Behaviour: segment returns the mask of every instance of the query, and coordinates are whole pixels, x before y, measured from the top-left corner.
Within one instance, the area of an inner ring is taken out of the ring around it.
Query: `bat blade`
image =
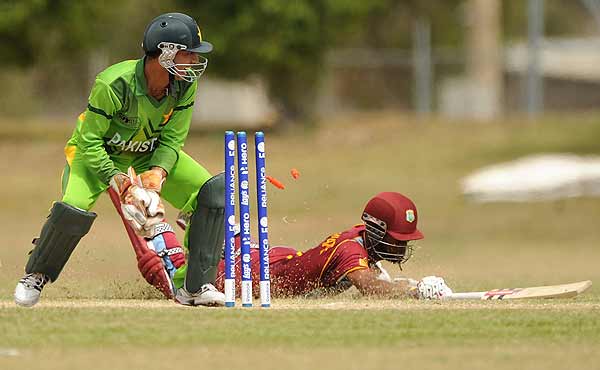
[[[114,206],[122,220],[129,238],[132,244],[135,253],[138,258],[143,255],[146,248],[147,248],[144,239],[138,236],[133,229],[126,220],[123,215],[121,208],[121,204],[119,198],[119,196],[115,190],[110,187],[109,186],[108,191],[111,200]]]
[[[457,292],[446,298],[451,300],[468,299],[493,300],[508,300],[517,299],[540,298],[572,298],[582,293],[593,284],[590,280],[558,285],[519,288],[505,289],[497,289],[481,292]]]

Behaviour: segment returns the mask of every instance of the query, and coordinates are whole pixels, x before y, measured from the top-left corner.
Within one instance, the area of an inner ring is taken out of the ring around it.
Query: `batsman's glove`
[[[443,278],[435,276],[428,276],[421,279],[417,284],[416,290],[418,299],[438,300],[443,299],[448,296],[452,295],[452,291],[446,284]]]

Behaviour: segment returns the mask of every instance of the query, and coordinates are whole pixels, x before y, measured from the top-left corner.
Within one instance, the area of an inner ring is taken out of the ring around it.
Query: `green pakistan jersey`
[[[115,166],[115,162],[120,163],[132,162],[142,156],[149,156],[147,163],[149,167],[158,166],[170,172],[177,160],[189,130],[195,95],[197,88],[197,82],[174,81],[170,84],[167,95],[159,101],[149,96],[144,73],[144,59],[124,61],[109,67],[97,76],[90,95],[86,111],[79,116],[76,128],[65,149],[68,163],[77,153],[91,173],[96,175],[101,182],[107,185],[113,175],[123,171]]]
[[[155,166],[165,169],[168,175],[162,188],[161,197],[178,209],[188,213],[195,210],[198,189],[212,176],[207,170],[182,150],[189,129],[198,82],[172,81],[167,95],[158,102],[148,94],[144,72],[144,59],[121,62],[111,66],[97,76],[89,98],[87,110],[79,116],[75,130],[65,149],[67,163],[62,178],[63,203],[85,210],[90,210],[107,187],[111,177],[120,172],[126,172],[130,165],[139,173]]]

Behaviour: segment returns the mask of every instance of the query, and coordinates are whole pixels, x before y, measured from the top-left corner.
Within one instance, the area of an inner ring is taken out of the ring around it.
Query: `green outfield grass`
[[[599,299],[585,299],[551,305],[536,301],[515,305],[506,302],[458,303],[409,302],[405,307],[386,308],[386,302],[374,301],[361,309],[350,309],[356,302],[348,301],[334,309],[314,308],[318,304],[299,301],[281,301],[287,308],[270,310],[252,309],[217,309],[170,307],[162,303],[157,306],[126,304],[114,307],[77,307],[78,301],[70,302],[61,307],[41,307],[33,309],[4,308],[0,313],[4,329],[0,345],[0,353],[13,351],[11,356],[0,356],[0,368],[77,369],[90,366],[95,369],[129,369],[134,368],[157,369],[178,366],[218,369],[247,368],[274,369],[395,369],[402,367],[425,369],[532,369],[597,368],[600,361],[600,322],[598,318]]]
[[[179,367],[230,369],[246,367],[268,369],[397,369],[402,368],[435,369],[531,369],[600,368],[600,198],[578,198],[551,202],[480,204],[468,203],[460,194],[459,180],[477,168],[529,154],[555,152],[600,155],[600,120],[593,115],[547,117],[537,122],[516,119],[488,124],[463,122],[419,121],[398,113],[344,116],[307,129],[296,128],[267,132],[267,172],[286,184],[285,191],[269,187],[270,243],[292,245],[302,250],[312,247],[326,235],[358,223],[364,203],[378,191],[393,190],[408,194],[419,207],[420,226],[426,237],[402,273],[390,265],[390,273],[419,277],[429,274],[443,275],[454,290],[463,290],[554,284],[590,279],[596,284],[583,296],[571,301],[534,301],[516,305],[503,302],[459,303],[395,302],[356,300],[352,294],[329,300],[274,301],[274,310],[189,309],[152,300],[160,297],[140,279],[127,237],[107,197],[101,198],[95,209],[99,214],[92,231],[77,248],[60,279],[45,289],[43,298],[52,303],[31,309],[17,309],[10,302],[14,285],[22,273],[32,237],[36,236],[53,200],[59,199],[60,174],[64,161],[62,149],[71,129],[69,125],[10,122],[0,125],[0,223],[4,230],[0,252],[0,369],[34,368],[53,369],[123,369]],[[198,129],[190,135],[185,150],[214,173],[222,169],[222,134]],[[302,175],[294,181],[288,172],[296,167]],[[109,304],[117,299],[125,299],[126,304]],[[82,299],[101,303],[79,304]],[[24,129],[29,138],[17,136]]]

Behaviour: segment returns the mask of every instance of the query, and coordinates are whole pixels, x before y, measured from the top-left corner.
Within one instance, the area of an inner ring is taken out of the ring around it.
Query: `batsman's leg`
[[[26,274],[18,283],[15,290],[15,302],[22,306],[32,306],[38,302],[42,290],[45,284],[56,280],[79,241],[88,233],[95,218],[95,213],[82,210],[63,202],[55,202],[48,218],[41,231],[39,238],[34,241],[35,246],[26,265]]]

